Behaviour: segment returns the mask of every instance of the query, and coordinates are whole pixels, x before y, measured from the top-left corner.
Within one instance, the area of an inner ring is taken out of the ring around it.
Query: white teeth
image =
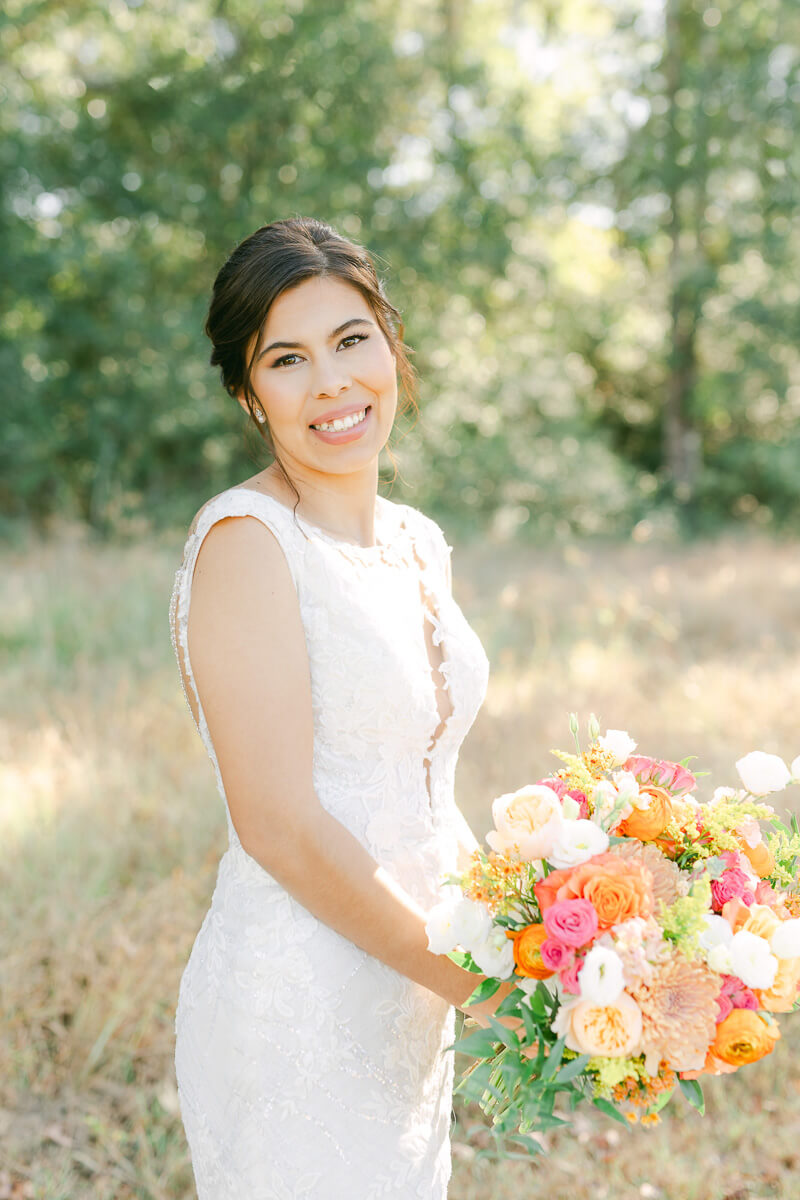
[[[324,430],[339,431],[350,428],[364,420],[366,416],[366,408],[358,413],[352,414],[347,417],[338,419],[332,422],[327,422],[310,426],[314,429]]]

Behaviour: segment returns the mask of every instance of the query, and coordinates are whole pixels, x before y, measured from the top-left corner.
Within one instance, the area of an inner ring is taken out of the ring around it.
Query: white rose
[[[724,800],[736,799],[740,794],[737,790],[730,787],[719,786],[715,789],[711,800],[710,805],[712,806]]]
[[[483,941],[492,929],[493,924],[491,916],[483,903],[463,897],[455,905],[452,920],[452,925],[456,938],[456,944],[471,952],[472,945]]]
[[[621,800],[635,808],[647,807],[650,802],[650,796],[641,796],[639,785],[634,775],[628,771],[616,771],[613,776],[613,780]]]
[[[773,954],[780,959],[800,957],[800,918],[783,920],[770,939],[770,948]]]
[[[606,851],[609,846],[609,838],[599,825],[587,819],[565,820],[554,846],[548,856],[548,862],[559,869],[571,867],[587,861],[595,855]]]
[[[707,952],[707,963],[710,969],[720,974],[732,974],[732,951],[731,944],[719,943]]]
[[[779,756],[759,751],[753,751],[736,762],[736,768],[745,787],[752,795],[757,796],[783,790],[792,779],[792,775],[784,762]]]
[[[614,1004],[624,987],[624,972],[622,959],[615,951],[603,946],[595,944],[586,955],[578,979],[580,990],[580,998],[600,1007]]]
[[[613,757],[615,766],[621,766],[630,756],[636,748],[637,744],[626,731],[616,730],[608,730],[605,735],[599,737],[598,742],[602,749],[610,753]]]
[[[730,948],[731,956],[731,973],[739,977],[748,988],[769,989],[774,982],[778,967],[778,960],[771,951],[769,942],[747,930],[741,930],[733,936]]]
[[[793,780],[796,782],[800,782],[800,755],[793,760],[790,768]]]
[[[699,945],[709,954],[716,946],[730,946],[734,935],[729,922],[722,916],[715,914],[707,914],[705,917],[706,927],[699,937]]]
[[[502,927],[494,926],[485,938],[479,942],[474,944],[471,950],[472,958],[479,968],[485,975],[503,980],[507,979],[514,970],[515,962],[513,952],[513,944]]]
[[[455,918],[458,907],[460,901],[447,898],[428,911],[425,928],[428,939],[428,947],[434,954],[446,954],[457,946],[459,942],[455,926]]]

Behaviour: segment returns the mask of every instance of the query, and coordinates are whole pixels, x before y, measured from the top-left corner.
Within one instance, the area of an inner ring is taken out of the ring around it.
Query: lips
[[[371,406],[362,404],[357,406],[351,405],[334,410],[330,410],[316,418],[309,426],[329,422],[349,416],[360,412],[365,409],[367,409]]]

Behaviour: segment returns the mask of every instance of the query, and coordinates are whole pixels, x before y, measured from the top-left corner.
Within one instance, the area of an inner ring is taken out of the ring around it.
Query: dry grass
[[[0,707],[0,818],[4,849],[0,878],[3,1038],[0,1047],[0,1197],[170,1199],[194,1195],[175,1089],[172,1059],[177,982],[211,894],[217,860],[224,847],[224,820],[210,768],[185,706],[169,641],[166,606],[180,546],[176,539],[134,548],[92,547],[77,535],[2,555],[0,578],[0,643],[4,661]],[[520,551],[482,545],[455,549],[456,596],[484,642],[493,666],[488,697],[461,753],[457,794],[479,835],[487,829],[490,798],[552,768],[551,747],[568,745],[567,710],[595,711],[604,725],[629,729],[642,748],[678,758],[697,751],[717,782],[734,782],[733,760],[751,748],[797,755],[800,696],[797,626],[800,562],[799,546],[725,540],[687,550],[654,546]],[[738,1076],[709,1083],[706,1121],[681,1105],[655,1132],[626,1131],[582,1114],[571,1132],[550,1138],[550,1156],[534,1163],[475,1161],[486,1138],[479,1112],[459,1110],[451,1200],[506,1200],[545,1195],[556,1200],[749,1200],[800,1197],[800,1078],[791,1051],[800,1047],[800,1021],[789,1018],[774,1056]]]

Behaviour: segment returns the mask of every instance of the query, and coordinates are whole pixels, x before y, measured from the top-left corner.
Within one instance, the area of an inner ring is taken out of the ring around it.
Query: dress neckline
[[[317,537],[339,548],[347,554],[369,561],[382,557],[390,546],[390,542],[382,540],[380,531],[394,504],[376,492],[374,516],[374,526],[376,541],[374,545],[366,546],[340,538],[305,518],[271,494],[258,489],[235,485],[229,491],[245,491],[267,499],[276,505]]]

